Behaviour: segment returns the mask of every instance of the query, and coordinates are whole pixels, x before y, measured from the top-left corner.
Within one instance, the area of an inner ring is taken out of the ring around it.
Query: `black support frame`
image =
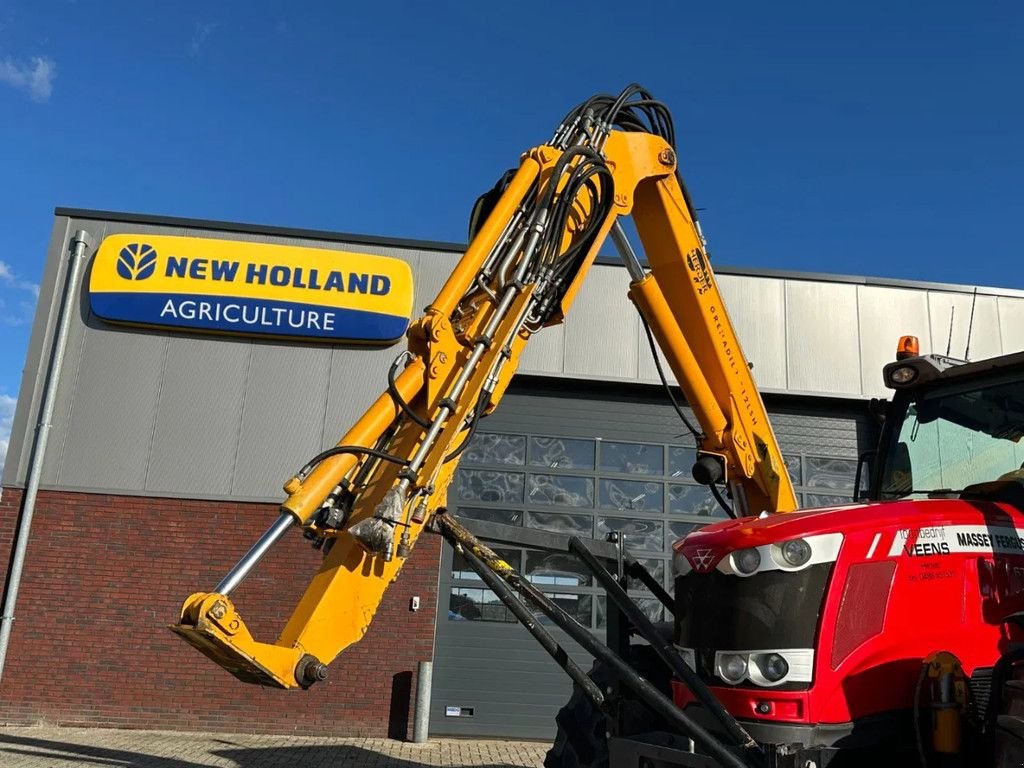
[[[603,694],[575,664],[547,631],[538,624],[528,603],[534,606],[596,659],[608,665],[615,678],[678,733],[700,745],[710,757],[729,768],[763,768],[766,756],[734,717],[730,715],[673,648],[669,654],[650,620],[627,596],[624,588],[627,563],[631,575],[647,583],[641,574],[645,573],[650,581],[655,581],[642,565],[625,552],[621,542],[603,542],[494,523],[464,519],[447,513],[434,516],[433,526],[466,560],[470,566],[593,702],[608,717],[612,716]],[[582,560],[608,592],[608,645],[602,643],[585,627],[481,542],[481,537],[496,543],[574,554]],[[629,627],[633,627],[649,641],[672,672],[680,673],[672,659],[672,653],[685,671],[680,676],[701,702],[706,699],[716,705],[710,709],[733,743],[726,744],[678,707],[653,684],[635,671],[624,657],[628,654]],[[598,562],[598,558],[618,563],[618,581]],[[657,597],[671,608],[671,600],[663,590]]]

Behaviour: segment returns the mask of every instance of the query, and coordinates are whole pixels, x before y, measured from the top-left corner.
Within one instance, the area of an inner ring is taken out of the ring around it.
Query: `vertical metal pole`
[[[0,680],[2,677],[12,632],[16,604],[42,472],[48,437],[55,404],[56,394],[66,349],[71,316],[77,304],[77,288],[86,249],[92,245],[92,239],[88,232],[78,229],[71,240],[70,259],[49,364],[44,382],[43,393],[34,439],[28,474],[16,536],[16,544],[11,565],[6,597],[0,622]]]
[[[420,661],[418,665],[413,738],[413,743],[425,743],[428,739],[432,681],[432,661]]]

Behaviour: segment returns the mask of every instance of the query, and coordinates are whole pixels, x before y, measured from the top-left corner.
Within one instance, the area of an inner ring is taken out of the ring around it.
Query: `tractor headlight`
[[[808,542],[803,539],[795,539],[783,542],[777,545],[777,550],[780,560],[779,565],[783,567],[799,568],[807,564],[811,557],[812,553],[812,549]]]
[[[916,367],[909,365],[904,365],[892,369],[889,374],[889,381],[894,386],[904,386],[913,382],[916,378],[918,374]]]
[[[761,555],[759,550],[755,548],[748,548],[746,549],[738,550],[731,555],[732,562],[734,570],[739,574],[747,576],[753,574],[760,567],[761,561]]]
[[[789,667],[788,663],[783,656],[777,653],[768,653],[759,656],[754,660],[758,667],[761,674],[769,683],[776,683],[784,679],[789,671]]]
[[[731,684],[737,684],[741,682],[745,679],[747,671],[747,659],[744,655],[736,654],[723,654],[719,656],[717,672],[720,678]]]

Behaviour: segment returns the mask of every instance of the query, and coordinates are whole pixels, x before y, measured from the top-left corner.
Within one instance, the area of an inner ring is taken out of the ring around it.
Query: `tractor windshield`
[[[1011,378],[933,387],[909,395],[903,405],[902,420],[893,425],[881,479],[881,498],[894,498],[914,495],[958,493],[970,485],[997,480],[1024,479],[1024,374],[1018,372]]]

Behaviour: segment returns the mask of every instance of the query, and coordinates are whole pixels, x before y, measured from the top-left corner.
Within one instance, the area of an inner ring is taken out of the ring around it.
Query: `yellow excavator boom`
[[[795,495],[762,402],[716,283],[692,204],[679,177],[670,117],[664,107],[635,85],[618,97],[595,96],[569,113],[549,143],[530,149],[473,218],[480,223],[464,255],[440,292],[408,332],[408,347],[392,365],[386,390],[337,444],[314,458],[283,486],[287,495],[278,519],[213,591],[189,596],[174,631],[241,680],[284,688],[307,687],[326,675],[325,665],[365,634],[387,587],[394,580],[432,516],[442,510],[462,452],[482,418],[498,406],[530,337],[542,328],[563,321],[603,243],[611,236],[630,273],[629,295],[665,357],[699,424],[697,477],[712,487],[726,486],[739,515],[786,512],[796,508]],[[324,559],[276,642],[255,640],[228,596],[275,541],[294,527],[301,527],[324,551]],[[638,257],[619,219],[631,215],[648,267]]]

